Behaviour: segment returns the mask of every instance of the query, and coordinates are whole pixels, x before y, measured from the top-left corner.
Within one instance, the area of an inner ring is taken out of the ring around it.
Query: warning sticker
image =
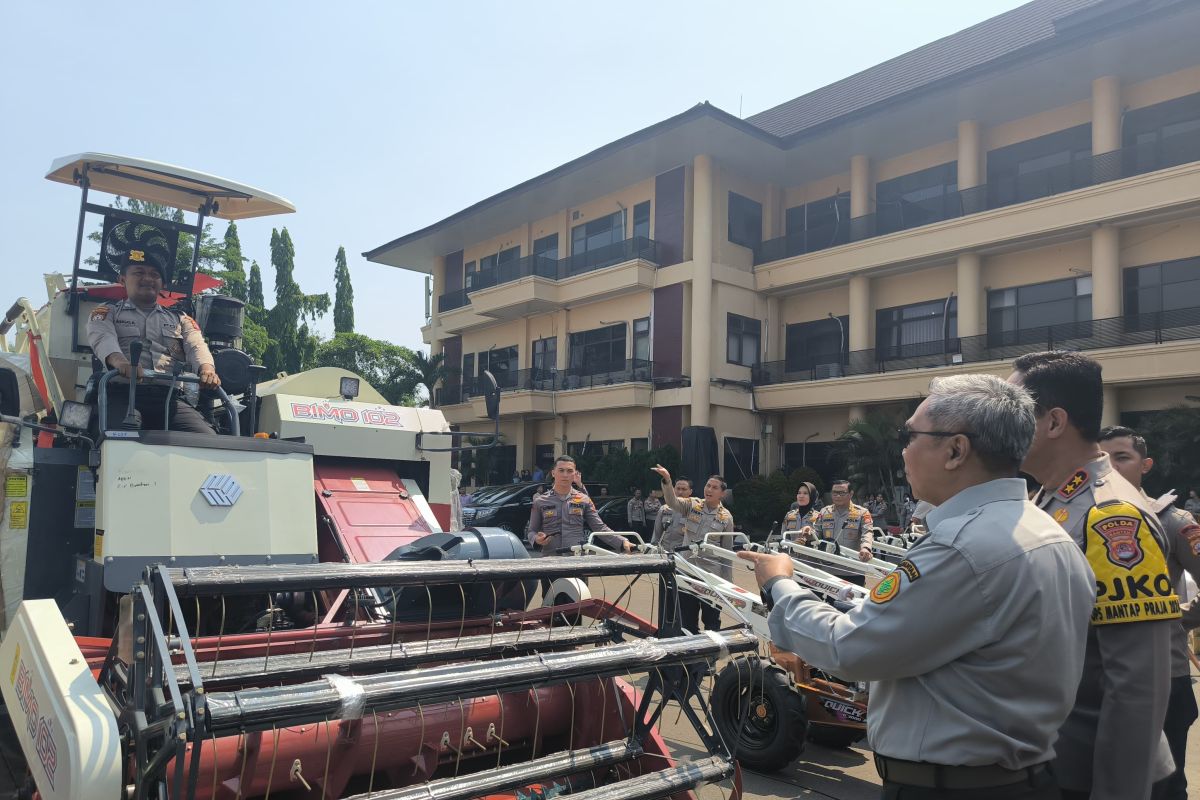
[[[86,466],[80,466],[78,469],[76,487],[76,503],[94,501],[96,497],[95,480],[94,474],[90,468]]]
[[[28,494],[29,475],[21,474],[14,474],[6,477],[5,482],[5,496],[11,498],[25,498]]]
[[[369,484],[364,478],[351,478],[350,480],[356,491],[361,492],[367,492],[371,490]]]
[[[95,527],[96,522],[95,501],[85,501],[77,502],[75,507],[74,524],[74,528],[79,528],[90,529]]]
[[[13,530],[23,530],[28,528],[28,501],[12,501],[9,506],[9,527]]]

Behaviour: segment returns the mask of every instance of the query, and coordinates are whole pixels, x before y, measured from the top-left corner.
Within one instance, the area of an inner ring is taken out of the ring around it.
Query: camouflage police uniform
[[[87,330],[88,342],[96,357],[107,367],[109,356],[119,353],[129,360],[131,343],[141,340],[143,344],[139,365],[144,369],[171,373],[177,365],[196,373],[204,365],[212,366],[214,361],[196,322],[186,314],[157,304],[145,311],[127,299],[98,306],[90,315]],[[136,405],[143,416],[143,429],[162,429],[167,387],[147,384],[138,386]],[[177,390],[173,402],[169,429],[202,433],[214,433],[201,414],[185,402]],[[126,414],[128,394],[124,379],[117,378],[110,381],[108,421],[101,421],[101,426],[116,427]]]
[[[1180,608],[1167,568],[1169,547],[1158,520],[1140,492],[1112,469],[1107,453],[1081,466],[1060,488],[1044,487],[1035,500],[1081,547],[1096,577],[1096,601],[1087,638],[1084,670],[1073,709],[1060,730],[1056,748],[1055,772],[1064,791],[1089,792],[1091,800],[1147,800],[1153,782],[1171,774],[1172,762],[1163,729],[1170,688],[1172,631],[1179,625]]]
[[[544,533],[549,539],[540,547],[543,555],[569,555],[572,548],[586,542],[589,532],[611,532],[610,528],[598,516],[595,505],[588,495],[572,487],[568,495],[562,496],[552,489],[535,496],[532,504],[528,535],[529,543],[534,544],[537,533]],[[623,536],[614,535],[602,537],[604,541],[619,550],[623,547],[626,541]]]
[[[1176,769],[1168,778],[1156,783],[1151,796],[1156,800],[1187,800],[1187,785],[1185,769],[1188,730],[1197,718],[1197,706],[1191,682],[1187,630],[1200,625],[1200,603],[1193,603],[1191,608],[1183,610],[1182,624],[1175,625],[1172,632],[1171,687],[1164,729]],[[1170,493],[1156,500],[1149,499],[1143,492],[1143,497],[1157,516],[1171,546],[1168,567],[1173,585],[1179,588],[1184,570],[1200,576],[1200,527],[1189,513],[1174,506],[1175,495]]]

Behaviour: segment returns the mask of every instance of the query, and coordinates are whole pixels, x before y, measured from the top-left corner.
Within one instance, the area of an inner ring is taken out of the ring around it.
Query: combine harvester
[[[463,800],[569,796],[583,800],[684,799],[704,784],[724,782],[741,792],[734,752],[724,744],[697,688],[718,658],[753,651],[758,641],[746,630],[686,636],[675,619],[675,560],[668,555],[530,559],[518,539],[496,528],[451,532],[450,452],[460,448],[440,411],[389,406],[375,390],[344,370],[320,369],[255,385],[256,368],[240,347],[241,304],[216,295],[192,295],[201,282],[195,266],[169,281],[166,302],[191,302],[212,346],[223,390],[198,402],[220,431],[215,435],[142,430],[135,419],[108,419],[105,387],[115,374],[94,367],[85,343],[85,323],[96,304],[122,295],[110,262],[123,225],[156,226],[169,236],[199,233],[207,216],[238,219],[292,211],[288,202],[243,185],[167,165],[87,153],[55,162],[48,177],[83,188],[73,273],[49,277],[50,301],[40,309],[21,298],[0,325],[0,461],[7,486],[0,536],[0,569],[5,615],[0,690],[29,773],[24,796],[78,800],[367,796],[381,800]],[[625,585],[612,602],[590,599],[564,606],[536,607],[537,579],[581,586],[588,578]],[[668,701],[679,706],[707,753],[675,761],[655,727]],[[198,212],[193,226],[89,203],[91,190]],[[630,586],[643,575],[661,584],[657,626],[627,611]],[[81,261],[86,214],[104,217],[99,263],[93,269]],[[152,373],[147,379],[186,388],[196,376]],[[499,393],[493,380],[487,409],[498,420]]]

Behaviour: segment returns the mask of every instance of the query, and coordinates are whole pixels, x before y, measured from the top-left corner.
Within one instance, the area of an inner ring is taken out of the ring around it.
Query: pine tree
[[[336,255],[335,276],[335,297],[333,311],[334,333],[353,333],[354,327],[353,290],[344,247],[339,247]]]
[[[244,262],[237,227],[235,221],[230,221],[224,235],[223,273],[218,276],[224,281],[224,289],[228,295],[244,301],[248,300]]]
[[[247,296],[246,300],[248,305],[259,309],[265,308],[265,301],[260,268],[255,259],[251,265],[247,289]]]

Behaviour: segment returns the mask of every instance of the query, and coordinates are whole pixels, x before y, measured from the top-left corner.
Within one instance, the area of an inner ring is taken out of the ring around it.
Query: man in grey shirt
[[[989,375],[963,375],[933,380],[929,395],[900,432],[906,472],[915,495],[938,506],[928,515],[929,534],[910,549],[905,560],[874,588],[862,605],[843,615],[791,580],[792,566],[788,556],[747,553],[769,606],[772,640],[810,663],[847,680],[872,680],[868,735],[884,785],[883,798],[1059,798],[1050,764],[1057,732],[1072,707],[1083,664],[1086,634],[1094,599],[1093,575],[1078,547],[1053,520],[1027,501],[1024,481],[1015,476],[1035,431],[1034,403],[1025,391]]]

